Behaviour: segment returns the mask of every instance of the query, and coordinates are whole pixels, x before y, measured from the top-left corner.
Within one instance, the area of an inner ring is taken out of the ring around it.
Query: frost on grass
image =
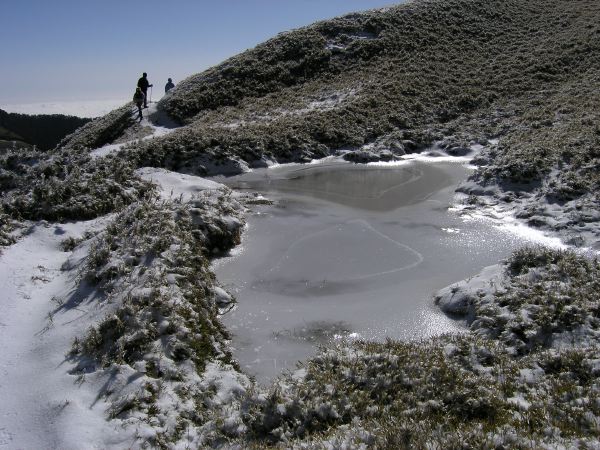
[[[81,278],[98,287],[106,317],[73,344],[72,357],[76,365],[73,373],[86,374],[92,372],[105,373],[109,380],[102,393],[111,406],[108,417],[139,428],[141,441],[160,447],[180,441],[193,446],[203,445],[221,432],[236,435],[243,430],[241,420],[228,410],[234,407],[236,400],[249,386],[248,378],[236,370],[227,345],[228,334],[218,320],[219,306],[222,306],[223,294],[208,266],[208,257],[213,253],[225,251],[238,243],[243,225],[240,206],[225,190],[206,193],[185,203],[152,198],[130,205],[91,244]],[[224,424],[220,418],[229,416],[228,422]]]
[[[14,225],[13,221],[3,210],[2,206],[0,204],[0,248],[6,246],[13,244],[15,241],[15,237],[11,234],[14,229]]]
[[[305,364],[301,376],[285,376],[265,392],[254,393],[243,405],[243,419],[248,428],[248,439],[257,443],[293,448],[354,448],[361,445],[376,448],[536,448],[546,445],[581,445],[596,443],[600,420],[599,346],[594,345],[585,349],[545,351],[516,360],[496,341],[470,336],[437,338],[418,343],[358,343],[325,351]]]
[[[501,341],[514,354],[526,354],[538,348],[570,348],[600,342],[600,302],[598,296],[600,289],[600,264],[596,258],[592,259],[567,251],[554,250],[540,247],[517,250],[500,270],[491,276],[475,277],[469,281],[448,287],[436,294],[435,301],[448,312],[466,316],[470,329],[477,335],[490,337]]]
[[[54,152],[44,153],[33,150],[10,151],[0,155],[0,190],[3,194],[0,201],[5,212],[17,219],[39,220],[41,219],[55,221],[91,219],[120,209],[154,190],[154,186],[135,175],[132,165],[113,156],[100,159],[92,159],[85,150],[69,149],[60,149]]]
[[[106,115],[93,120],[63,139],[57,146],[69,148],[92,149],[99,148],[107,144],[112,143],[122,136],[129,128],[135,125],[137,116],[137,110],[133,103],[127,103],[127,104],[110,112]]]

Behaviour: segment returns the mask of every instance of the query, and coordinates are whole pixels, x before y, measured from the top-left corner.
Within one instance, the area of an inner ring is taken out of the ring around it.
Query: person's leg
[[[144,108],[147,108],[147,90],[145,90],[143,91],[144,95]]]
[[[143,117],[142,110],[142,106],[140,102],[138,105],[137,103],[138,111],[138,117],[140,121],[141,121]]]

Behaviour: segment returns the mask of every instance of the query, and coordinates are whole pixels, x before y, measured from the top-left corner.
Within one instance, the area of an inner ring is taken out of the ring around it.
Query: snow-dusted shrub
[[[438,338],[418,343],[373,343],[361,342],[328,350],[311,359],[299,371],[276,382],[267,394],[256,393],[245,403],[243,417],[254,442],[279,443],[289,448],[321,448],[346,442],[350,449],[361,444],[376,448],[463,448],[534,447],[582,442],[594,442],[600,416],[598,359],[600,348],[596,345],[583,349],[564,351],[548,351],[520,359],[512,358],[499,343],[470,336]]]
[[[2,206],[0,204],[0,247],[6,246],[10,245],[15,242],[15,238],[13,237],[11,233],[14,229],[14,225],[13,221],[3,210]]]
[[[538,267],[543,267],[549,264],[553,264],[565,254],[563,252],[554,250],[550,248],[542,246],[537,246],[533,247],[528,246],[515,250],[507,262],[507,268],[510,272],[511,275],[516,276],[527,273],[530,269]]]
[[[94,218],[119,209],[153,191],[155,188],[135,175],[132,165],[113,157],[91,159],[84,151],[69,149],[62,149],[47,155],[41,160],[32,161],[32,156],[20,164],[7,163],[5,167],[16,167],[11,171],[13,181],[10,190],[2,197],[2,203],[6,211],[14,216],[27,219],[66,220],[77,220]]]
[[[115,336],[124,333],[132,333],[137,329],[144,329],[143,335],[154,342],[156,336],[147,333],[153,326],[123,322],[125,317],[134,321],[142,320],[143,314],[138,314],[141,308],[163,303],[185,317],[202,322],[206,315],[214,321],[217,307],[207,299],[213,297],[210,289],[215,277],[209,272],[207,256],[224,251],[239,243],[243,223],[240,218],[241,206],[231,199],[226,191],[220,194],[211,193],[183,203],[152,198],[133,204],[121,213],[92,244],[83,274],[84,278],[96,284],[113,295],[122,290],[126,291],[123,308],[110,317],[83,342],[84,353],[93,353],[111,363],[116,361],[132,363],[140,354],[132,355],[123,349],[127,343],[123,344]],[[204,344],[194,343],[191,347],[199,351],[203,347],[210,354],[210,342],[216,332],[224,333],[220,327],[199,323],[191,328],[198,330],[207,329],[204,338],[208,339]],[[190,357],[192,353],[188,347],[180,346],[172,352],[175,357]],[[186,301],[179,306],[171,305],[170,295],[181,295]],[[144,289],[137,295],[131,294],[131,283]],[[167,327],[171,332],[174,325],[186,323],[183,317],[171,322],[173,326]],[[157,320],[155,313],[146,317],[152,322]],[[145,339],[139,333],[136,340]],[[175,288],[178,294],[170,293]]]
[[[249,380],[235,370],[227,344],[228,334],[219,321],[218,315],[222,294],[208,265],[208,256],[228,249],[239,242],[243,223],[240,217],[243,208],[224,191],[202,194],[186,203],[147,198],[124,209],[91,244],[81,278],[95,285],[99,290],[98,300],[107,297],[111,301],[103,305],[106,317],[73,344],[72,358],[77,364],[74,373],[102,372],[120,374],[112,378],[108,400],[112,406],[109,412],[110,417],[131,424],[149,423],[143,440],[161,447],[185,438],[182,432],[191,433],[196,446],[202,445],[221,427],[229,433],[239,433],[233,420],[228,427],[217,421],[246,388]],[[232,379],[227,386],[221,388],[215,377]],[[230,399],[227,403],[221,401],[223,395]],[[125,380],[129,377],[136,378],[134,383]]]
[[[599,341],[600,329],[600,302],[598,296],[600,289],[600,264],[598,260],[579,255],[572,251],[554,250],[542,247],[518,249],[505,264],[503,275],[483,286],[475,279],[456,286],[451,299],[444,299],[445,303],[469,301],[463,308],[444,306],[449,311],[467,316],[470,329],[478,335],[491,337],[500,340],[515,354],[525,354],[539,348],[570,348]],[[444,295],[441,290],[435,300],[440,302]]]
[[[0,153],[0,192],[5,193],[23,184],[23,180],[27,178],[33,170],[33,167],[41,160],[45,159],[45,153],[31,148],[12,148]]]
[[[133,103],[129,102],[123,106],[112,111],[106,115],[93,120],[66,137],[58,144],[58,147],[89,149],[98,148],[113,142],[121,136],[125,131],[136,123],[137,114],[137,110]]]

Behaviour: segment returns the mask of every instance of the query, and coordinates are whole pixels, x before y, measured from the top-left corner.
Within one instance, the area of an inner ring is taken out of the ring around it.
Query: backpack
[[[141,91],[139,92],[136,90],[135,94],[134,92],[133,101],[135,103],[139,103],[143,102],[144,98],[144,96],[142,92]]]

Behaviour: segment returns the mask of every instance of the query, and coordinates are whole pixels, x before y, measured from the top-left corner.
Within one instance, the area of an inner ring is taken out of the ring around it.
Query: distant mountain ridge
[[[49,150],[53,148],[66,136],[92,120],[91,119],[59,114],[44,115],[46,114],[33,115],[10,113],[0,109],[0,140],[9,141],[16,141],[21,144],[35,145],[42,150]]]

